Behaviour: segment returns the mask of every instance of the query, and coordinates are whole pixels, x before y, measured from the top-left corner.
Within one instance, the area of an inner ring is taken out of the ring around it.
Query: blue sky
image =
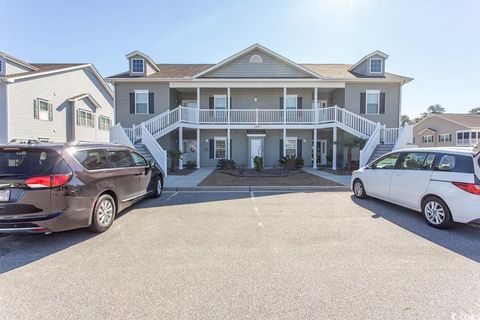
[[[378,49],[390,55],[386,65],[387,71],[413,77],[414,81],[403,87],[403,113],[416,116],[430,105],[438,103],[444,106],[448,112],[465,112],[480,105],[480,1],[338,0],[311,0],[271,1],[249,0],[223,1],[92,1],[49,1],[0,0],[2,28],[5,32],[0,39],[0,49],[29,62],[92,62],[105,77],[128,69],[125,54],[138,49],[148,54],[158,63],[215,63],[257,42],[262,44],[296,62],[339,63],[353,63],[368,53]]]

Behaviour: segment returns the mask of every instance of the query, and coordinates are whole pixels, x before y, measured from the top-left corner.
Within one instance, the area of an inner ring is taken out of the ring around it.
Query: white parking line
[[[167,202],[179,193],[177,192],[175,192],[162,202],[162,203],[166,203]]]
[[[256,199],[253,191],[250,191],[250,197],[254,204],[254,210],[256,214],[258,220],[257,225],[258,227],[263,229],[264,228],[264,224],[260,221],[261,215],[258,206],[256,204]]]

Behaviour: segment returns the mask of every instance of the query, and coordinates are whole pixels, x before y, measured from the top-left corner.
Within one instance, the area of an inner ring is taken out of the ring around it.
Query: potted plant
[[[360,149],[365,145],[366,142],[367,141],[361,138],[351,138],[347,137],[341,139],[336,142],[335,143],[344,147],[347,148],[347,167],[346,165],[347,170],[351,171],[353,166],[352,159],[352,153],[353,149],[357,147]]]
[[[167,150],[167,157],[170,158],[170,172],[174,172],[177,165],[180,159],[182,159],[182,157],[183,153],[179,150],[177,149]]]

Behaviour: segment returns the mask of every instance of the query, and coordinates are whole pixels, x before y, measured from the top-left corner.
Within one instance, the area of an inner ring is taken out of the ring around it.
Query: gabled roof
[[[348,71],[352,71],[362,63],[368,59],[374,56],[378,55],[385,59],[388,59],[389,56],[385,53],[384,53],[381,51],[377,50],[367,55],[362,58],[355,64],[348,69]]]
[[[194,75],[192,78],[197,78],[218,69],[223,66],[252,51],[258,50],[267,54],[283,62],[316,78],[322,78],[321,76],[312,71],[290,60],[267,48],[257,43],[233,55],[210,67]]]
[[[420,132],[419,130],[419,134],[422,134],[426,131],[428,131],[432,133],[436,133],[437,131],[433,129],[429,128],[426,128],[422,129]]]
[[[141,52],[137,50],[126,55],[126,58],[129,59],[132,57],[136,56],[140,56],[149,62],[150,64],[157,72],[160,71],[160,70],[157,65],[150,56]]]
[[[86,99],[90,101],[96,108],[101,108],[101,105],[88,93],[83,93],[76,96],[69,98],[68,101],[72,102],[76,102],[80,100]]]
[[[29,69],[32,71],[37,71],[38,69],[37,67],[24,61],[17,58],[4,52],[0,51],[0,56],[4,57],[7,60],[9,60],[28,69]]]
[[[424,118],[415,124],[415,126],[417,126],[421,123],[427,119],[432,119],[430,118],[436,117],[470,128],[480,128],[480,115],[476,114],[461,114],[447,113],[443,113],[441,114],[429,114]]]

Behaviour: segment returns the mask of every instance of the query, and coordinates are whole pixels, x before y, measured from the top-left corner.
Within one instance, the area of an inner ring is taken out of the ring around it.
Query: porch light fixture
[[[254,102],[258,102],[258,98],[254,98],[254,100],[253,98]]]

